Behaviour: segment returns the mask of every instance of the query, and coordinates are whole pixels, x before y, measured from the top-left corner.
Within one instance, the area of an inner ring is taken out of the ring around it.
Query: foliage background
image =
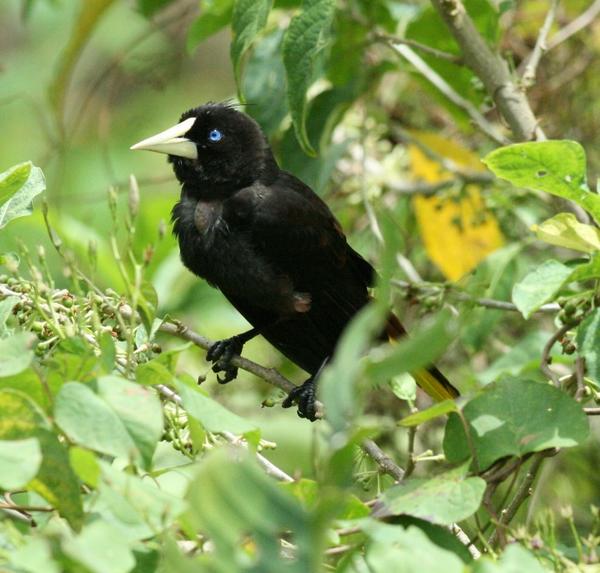
[[[555,313],[524,320],[520,314],[477,307],[451,296],[457,292],[509,301],[514,284],[546,259],[575,260],[574,252],[536,240],[529,228],[566,209],[563,199],[510,186],[488,176],[479,160],[498,146],[473,125],[465,111],[447,100],[390,47],[385,35],[398,35],[457,54],[454,42],[427,2],[351,1],[337,4],[331,32],[314,53],[316,82],[310,87],[305,148],[316,147],[317,158],[304,153],[289,119],[280,41],[300,2],[278,1],[239,67],[239,84],[248,102],[247,112],[259,119],[270,136],[281,163],[313,186],[327,200],[347,232],[351,243],[388,275],[413,282],[412,267],[431,285],[425,289],[394,289],[389,298],[411,331],[451,301],[458,309],[461,329],[447,337],[453,340],[436,362],[468,398],[504,373],[541,381],[542,347],[556,329]],[[171,232],[161,233],[177,195],[177,186],[163,157],[128,152],[129,145],[176,122],[181,112],[208,100],[222,101],[239,95],[230,54],[232,2],[90,0],[86,2],[9,0],[0,4],[0,97],[2,170],[29,159],[44,170],[50,221],[69,249],[101,289],[127,290],[112,253],[109,232],[116,218],[107,199],[107,188],[115,189],[120,222],[127,211],[130,173],[137,176],[141,197],[132,249],[141,259],[148,243],[156,246],[144,273],[158,294],[157,316],[173,316],[214,341],[245,329],[244,320],[214,291],[182,268]],[[307,478],[369,500],[392,483],[367,456],[354,452],[353,484],[347,491],[329,475],[331,428],[321,423],[311,425],[279,407],[261,408],[261,402],[279,402],[283,393],[243,370],[234,384],[220,387],[198,348],[180,352],[176,373],[208,376],[203,386],[210,396],[260,430],[262,439],[278,443],[267,457],[291,476]],[[577,555],[577,539],[598,536],[598,511],[590,508],[600,497],[597,418],[591,418],[591,438],[545,461],[531,501],[509,534],[534,549],[555,521],[560,557],[553,560],[554,567],[591,566]],[[549,139],[576,139],[587,151],[587,172],[593,188],[600,161],[595,137],[600,127],[598,22],[594,22],[544,56],[527,96]],[[534,46],[550,4],[538,0],[525,2],[465,2],[480,29],[517,71]],[[407,466],[409,431],[394,424],[415,407],[426,408],[427,398],[406,402],[405,378],[392,388],[385,384],[361,398],[353,429],[374,431],[378,442],[402,468]],[[51,249],[40,207],[29,217],[18,219],[0,233],[0,254],[44,246],[47,263],[57,288],[71,288],[62,259]],[[504,134],[508,133],[477,78],[464,68],[422,53],[427,63]],[[168,570],[183,570],[178,554],[193,551],[181,543],[195,539],[194,528],[210,531],[210,526],[176,522],[167,537],[150,537],[142,552]],[[418,429],[414,452],[432,454],[416,465],[415,476],[430,477],[450,467],[439,459],[445,420],[437,418]],[[41,533],[60,569],[103,571],[79,557],[60,530],[51,528]],[[258,339],[245,346],[244,355],[278,370],[298,384],[305,376],[264,343]],[[3,514],[2,555],[11,570],[35,570],[13,558],[29,531],[19,523],[20,539]],[[576,0],[560,4],[552,29],[554,33],[589,7],[587,2]],[[478,182],[456,176],[422,152],[419,142],[470,173],[485,173]],[[309,531],[330,548],[343,545],[322,535],[328,512],[320,492],[322,524],[316,518]],[[448,178],[457,181],[440,190],[436,199],[416,197],[420,185],[434,185]],[[543,302],[556,302],[560,296],[589,296],[589,285],[566,286]],[[406,257],[397,269],[384,262],[390,248]],[[212,460],[201,469],[207,477],[219,475],[219,460]],[[573,369],[572,357],[556,358],[564,375]],[[164,334],[159,340],[164,350],[182,345]],[[220,19],[225,27],[213,35],[201,33]],[[155,570],[138,553],[136,571]],[[21,504],[39,505],[37,494],[23,494]],[[121,244],[129,237],[122,223],[115,232]],[[472,520],[462,524],[472,538],[477,528]],[[388,252],[380,245],[378,232],[387,238]],[[97,254],[94,266],[89,260],[90,243]],[[344,563],[333,558],[329,564],[343,570]],[[352,376],[342,363],[336,373]],[[449,279],[459,287],[439,288]],[[109,533],[98,546],[111,546]],[[186,488],[173,477],[172,489]],[[190,501],[199,509],[209,500]],[[199,461],[205,450],[193,447]]]

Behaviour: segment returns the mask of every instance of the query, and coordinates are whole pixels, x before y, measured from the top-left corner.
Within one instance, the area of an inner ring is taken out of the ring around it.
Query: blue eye
[[[221,132],[217,129],[212,129],[214,130],[211,130],[208,136],[209,140],[213,142],[217,142],[221,140],[223,136]]]

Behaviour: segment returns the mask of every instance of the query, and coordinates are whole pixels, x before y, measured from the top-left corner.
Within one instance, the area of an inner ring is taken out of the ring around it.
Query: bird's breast
[[[198,233],[210,241],[213,234],[219,230],[226,230],[226,224],[222,217],[222,202],[208,202],[198,201],[194,211],[194,225]]]

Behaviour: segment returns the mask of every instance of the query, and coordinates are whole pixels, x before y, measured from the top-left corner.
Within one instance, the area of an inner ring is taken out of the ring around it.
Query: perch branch
[[[545,134],[539,126],[536,118],[523,91],[514,82],[508,65],[488,44],[476,28],[472,20],[467,13],[461,0],[431,0],[432,4],[444,21],[460,47],[465,64],[480,78],[488,93],[493,99],[501,115],[505,119],[516,139],[520,141],[527,141],[535,139],[541,140],[545,139]]]
[[[600,14],[600,0],[595,0],[589,7],[588,9],[570,23],[557,32],[550,40],[548,43],[547,50],[551,50],[555,47],[591,24],[596,17]]]
[[[551,27],[554,21],[558,4],[558,0],[552,0],[542,27],[539,32],[534,48],[529,57],[522,76],[523,85],[528,88],[535,83],[537,68],[543,55],[547,50],[547,38]]]

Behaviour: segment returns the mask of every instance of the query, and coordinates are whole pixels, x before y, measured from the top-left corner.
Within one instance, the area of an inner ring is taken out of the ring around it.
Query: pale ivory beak
[[[147,150],[186,158],[193,159],[198,159],[197,147],[192,141],[182,136],[189,131],[196,121],[196,117],[190,117],[182,122],[164,131],[143,140],[130,147],[131,150]]]

